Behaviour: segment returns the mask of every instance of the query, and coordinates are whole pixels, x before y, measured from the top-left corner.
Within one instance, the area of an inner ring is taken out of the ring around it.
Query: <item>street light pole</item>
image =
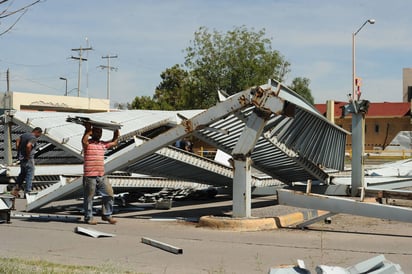
[[[360,110],[360,105],[359,101],[360,95],[356,88],[356,67],[355,44],[355,40],[356,36],[367,23],[374,24],[376,20],[372,19],[367,19],[356,32],[352,33],[352,105],[351,103],[352,109],[351,113],[352,115],[352,156],[351,165],[352,169],[351,178],[351,196],[359,196],[359,190],[364,187],[364,163],[363,159],[364,155],[364,133],[365,121],[364,116],[365,112]]]
[[[352,33],[352,99],[355,101],[359,100],[359,94],[356,93],[356,83],[355,85],[356,77],[356,58],[355,49],[356,51],[355,42],[355,38],[356,36],[367,23],[374,24],[376,20],[372,19],[367,19],[356,32]]]
[[[68,95],[67,90],[67,78],[61,77],[58,79],[66,81],[65,82],[65,96],[67,96]]]

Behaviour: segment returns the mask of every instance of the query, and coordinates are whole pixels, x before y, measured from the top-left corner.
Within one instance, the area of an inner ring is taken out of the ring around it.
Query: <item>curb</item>
[[[199,220],[198,227],[202,227],[219,230],[234,231],[255,231],[274,230],[274,229],[290,227],[316,217],[318,217],[329,213],[328,211],[316,210],[309,210],[311,211],[298,212],[270,218],[234,218],[228,217],[206,216],[202,216]]]
[[[303,222],[313,218],[319,217],[328,213],[330,213],[328,211],[318,210],[308,210],[310,211],[297,212],[281,216],[275,217],[276,222],[279,228],[280,227],[289,227]]]
[[[198,227],[204,227],[212,229],[220,230],[235,231],[255,231],[272,230],[278,228],[274,218],[234,218],[226,217],[206,216],[202,216],[199,221]]]

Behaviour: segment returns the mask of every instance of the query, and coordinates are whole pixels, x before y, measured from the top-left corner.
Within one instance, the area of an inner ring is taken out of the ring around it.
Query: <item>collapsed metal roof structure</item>
[[[267,84],[240,92],[206,110],[178,111],[124,111],[105,113],[87,114],[90,118],[104,122],[114,121],[124,126],[121,131],[120,144],[115,150],[108,152],[105,166],[107,174],[120,171],[145,174],[214,185],[233,185],[234,207],[234,216],[246,217],[250,215],[250,189],[252,184],[259,184],[263,179],[251,176],[251,167],[270,176],[269,181],[273,183],[277,180],[287,184],[299,181],[315,180],[327,181],[328,176],[320,167],[326,167],[342,170],[344,166],[344,152],[347,132],[329,122],[311,105],[298,95],[280,83],[272,80]],[[31,112],[11,112],[4,117],[3,133],[7,135],[7,125],[11,125],[12,139],[22,132],[38,126],[45,130],[41,140],[45,150],[38,162],[46,165],[64,163],[81,164],[82,159],[80,142],[84,129],[81,125],[66,123],[67,113]],[[172,147],[173,142],[191,134],[197,138],[231,155],[233,159],[232,168]],[[66,188],[75,189],[81,188],[80,178],[53,191],[64,194]],[[44,200],[41,204],[49,202],[52,195],[48,194],[37,197]],[[103,139],[111,138],[111,132],[104,132]],[[6,150],[10,144],[2,143],[2,147]],[[162,127],[164,132],[160,134],[155,131]],[[2,162],[11,161],[5,155]]]
[[[233,190],[233,217],[251,217],[251,193],[253,188],[271,185],[279,186],[280,182],[291,185],[295,182],[308,182],[307,194],[285,190],[278,191],[279,204],[327,210],[332,214],[342,212],[366,216],[404,221],[412,221],[412,210],[380,204],[368,204],[351,199],[335,198],[324,195],[313,195],[308,191],[311,179],[329,183],[330,179],[322,167],[342,170],[344,166],[344,152],[347,132],[329,122],[311,105],[294,92],[276,81],[270,80],[267,84],[234,94],[207,110],[177,111],[151,111],[143,110],[90,114],[85,115],[94,120],[105,122],[113,121],[123,125],[118,147],[106,153],[105,168],[113,187],[125,191],[138,187],[169,186],[201,186],[205,185],[230,186]],[[36,174],[52,178],[57,182],[33,195],[27,197],[27,211],[33,210],[55,200],[79,194],[82,188],[82,170],[81,139],[84,130],[83,126],[66,122],[67,116],[78,114],[43,112],[22,112],[6,111],[5,115],[1,116],[0,131],[4,138],[0,139],[0,175],[17,176],[18,167],[12,164],[12,142],[22,133],[38,126],[45,130],[40,140],[41,147]],[[189,135],[193,136],[230,155],[230,166],[176,148],[170,144]],[[411,184],[410,180],[386,180],[378,177],[391,189]],[[150,177],[126,176],[118,176],[119,172],[146,174]],[[347,193],[349,186],[339,185],[331,190]],[[361,191],[381,191],[382,188],[365,186]],[[103,139],[111,139],[111,132],[104,131]],[[252,173],[252,168],[267,175],[263,177]],[[410,196],[410,192],[406,193],[397,191],[397,195]]]
[[[114,121],[124,125],[119,146],[114,150],[107,152],[105,166],[107,173],[130,172],[163,177],[108,177],[114,187],[123,191],[139,187],[188,185],[199,186],[203,184],[233,186],[233,217],[250,217],[251,197],[251,187],[279,185],[279,181],[288,184],[298,181],[316,180],[329,182],[328,175],[320,167],[329,167],[335,169],[343,169],[346,132],[330,123],[311,106],[295,93],[272,79],[268,84],[237,93],[207,110],[170,112],[156,111],[127,111],[108,113],[88,114],[90,118],[104,122]],[[34,195],[28,195],[27,211],[33,210],[55,200],[78,194],[81,190],[81,166],[82,160],[80,139],[83,133],[83,126],[65,122],[69,113],[23,112],[9,112],[3,118],[3,124],[0,128],[5,137],[0,145],[4,152],[0,157],[0,162],[8,164],[12,157],[11,143],[19,134],[36,126],[44,128],[44,134],[40,141],[42,145],[38,162],[42,163],[37,170],[41,175],[48,176],[58,175],[58,182]],[[340,212],[405,221],[412,220],[412,210],[379,204],[372,205],[347,199],[293,192],[283,190],[278,192],[279,203],[288,205],[330,210],[332,214]],[[231,155],[231,167],[176,148],[169,145],[188,135],[192,135]],[[17,167],[8,165],[1,168],[1,172],[7,172],[11,176],[17,175]],[[265,177],[251,175],[251,167],[269,176]],[[110,138],[110,132],[105,132],[104,140]]]

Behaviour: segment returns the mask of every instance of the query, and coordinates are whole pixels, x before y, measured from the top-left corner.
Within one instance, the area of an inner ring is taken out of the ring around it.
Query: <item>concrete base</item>
[[[198,227],[204,227],[212,229],[220,230],[233,231],[255,231],[272,230],[280,228],[291,227],[308,220],[313,218],[321,216],[329,212],[319,210],[312,210],[304,212],[297,212],[270,218],[236,218],[226,217],[206,216],[202,216],[199,221]]]
[[[236,218],[226,217],[206,216],[202,216],[199,221],[198,227],[203,227],[220,230],[235,231],[255,231],[270,230],[277,229],[278,227],[274,218]]]

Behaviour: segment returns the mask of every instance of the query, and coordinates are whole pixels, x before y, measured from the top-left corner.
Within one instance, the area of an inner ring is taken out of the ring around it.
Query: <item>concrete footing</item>
[[[305,212],[297,212],[280,216],[268,218],[233,218],[229,217],[207,216],[202,216],[199,221],[198,226],[213,229],[219,230],[234,231],[255,231],[272,230],[280,228],[295,226],[298,224],[308,220],[315,217],[321,216],[327,213],[326,211],[316,210],[313,210]]]
[[[199,221],[198,227],[203,227],[220,230],[237,231],[253,231],[272,230],[278,228],[274,218],[236,218],[226,217],[206,216],[202,216]]]

